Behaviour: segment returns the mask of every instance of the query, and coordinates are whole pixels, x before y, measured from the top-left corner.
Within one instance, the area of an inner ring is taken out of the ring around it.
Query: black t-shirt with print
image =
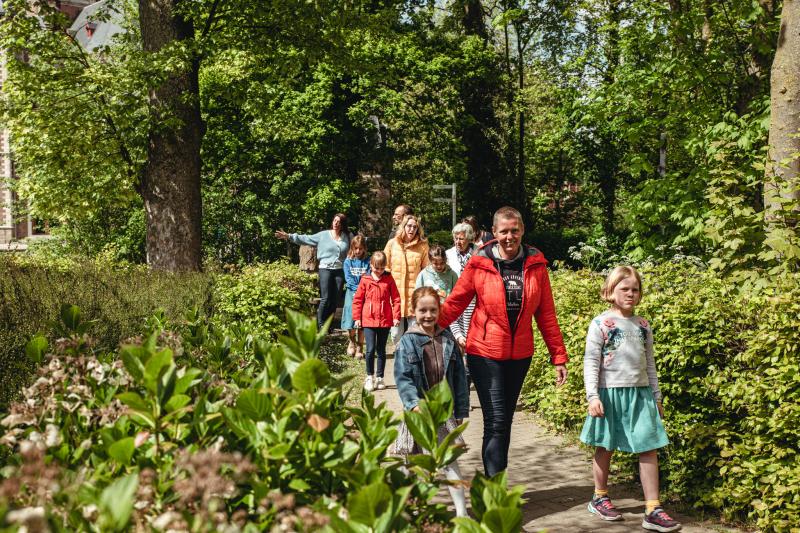
[[[523,268],[526,255],[524,246],[521,246],[519,254],[514,259],[506,260],[496,257],[493,249],[487,250],[487,254],[492,258],[503,280],[506,296],[506,303],[508,319],[513,332],[515,328],[518,316],[520,312],[522,303],[524,281],[523,274]]]

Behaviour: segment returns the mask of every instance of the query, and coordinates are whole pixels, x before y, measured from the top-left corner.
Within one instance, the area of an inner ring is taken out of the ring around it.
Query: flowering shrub
[[[800,522],[800,462],[796,445],[800,438],[800,386],[798,362],[800,358],[800,276],[788,275],[768,281],[771,289],[755,294],[738,292],[739,287],[693,261],[679,258],[657,265],[643,266],[644,297],[636,312],[650,320],[654,334],[656,362],[666,411],[665,424],[672,444],[659,453],[663,483],[672,495],[700,508],[716,510],[731,518],[750,518],[763,530],[783,531]],[[590,320],[607,307],[598,297],[603,276],[586,270],[570,271],[562,269],[551,274],[559,321],[571,359],[567,385],[556,391],[549,365],[532,365],[522,394],[528,405],[555,427],[577,434],[587,414],[582,368],[586,334]],[[622,471],[634,472],[635,456],[620,453],[616,463]],[[545,345],[537,339],[536,354],[547,354]]]
[[[325,332],[318,332],[313,320],[289,311],[286,324],[287,334],[274,344],[236,328],[218,328],[193,310],[177,325],[160,313],[149,318],[140,334],[127,339],[117,351],[98,351],[89,333],[94,325],[84,320],[78,307],[63,305],[61,312],[61,336],[51,348],[43,337],[35,337],[27,346],[27,355],[39,365],[35,380],[2,417],[0,445],[10,452],[0,485],[0,521],[29,530],[136,531],[437,531],[449,526],[450,516],[443,504],[432,501],[443,483],[436,472],[463,452],[463,448],[436,440],[437,429],[453,410],[448,386],[436,387],[409,420],[415,438],[432,452],[406,465],[388,454],[398,424],[392,413],[365,394],[357,407],[348,407],[345,378],[335,378],[317,355]],[[508,492],[504,476],[489,480],[479,476],[472,490],[476,519],[458,519],[458,531],[493,531],[491,524],[505,524],[503,531],[519,531],[521,488]]]

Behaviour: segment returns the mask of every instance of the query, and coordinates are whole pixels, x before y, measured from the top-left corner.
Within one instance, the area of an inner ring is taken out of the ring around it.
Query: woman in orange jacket
[[[404,216],[395,237],[388,241],[384,249],[387,259],[387,267],[395,281],[400,294],[401,302],[401,317],[400,324],[391,330],[393,342],[397,344],[401,335],[405,332],[413,315],[413,311],[410,305],[411,297],[416,287],[416,280],[419,273],[428,266],[429,262],[428,254],[429,246],[422,227],[415,215],[408,214]]]
[[[518,398],[534,352],[532,323],[535,319],[550,354],[551,363],[556,366],[556,382],[558,387],[566,381],[568,356],[557,320],[545,258],[537,249],[522,245],[524,226],[520,212],[510,207],[504,207],[495,212],[492,232],[496,238],[483,246],[473,255],[443,306],[438,323],[446,328],[463,312],[473,299],[477,298],[466,341],[467,365],[478,394],[484,418],[482,456],[486,475],[491,476],[507,468],[511,425]]]

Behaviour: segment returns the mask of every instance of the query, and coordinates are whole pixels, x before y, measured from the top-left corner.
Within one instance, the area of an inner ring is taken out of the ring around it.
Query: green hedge
[[[784,531],[800,522],[800,461],[797,450],[800,436],[800,277],[790,277],[775,282],[775,296],[742,294],[715,273],[683,263],[669,263],[644,270],[644,299],[636,311],[650,320],[654,329],[656,358],[667,413],[665,423],[672,443],[660,456],[663,484],[671,495],[699,508],[716,510],[728,518],[749,518],[764,530]],[[558,314],[571,360],[569,381],[563,389],[555,390],[550,365],[533,365],[523,393],[526,403],[557,428],[577,434],[586,415],[582,368],[585,335],[590,319],[605,308],[598,295],[603,277],[589,272],[564,270],[551,273]],[[617,461],[623,471],[632,466],[637,457],[620,453]],[[547,353],[540,339],[537,345],[538,354]]]
[[[56,333],[55,325],[61,304],[67,303],[79,306],[87,320],[95,321],[89,330],[99,349],[112,351],[123,340],[140,330],[146,317],[161,307],[169,319],[181,319],[187,309],[196,308],[206,315],[215,315],[228,327],[243,327],[257,333],[273,336],[285,330],[285,310],[290,309],[311,312],[309,300],[317,294],[313,278],[286,262],[250,266],[235,274],[173,274],[151,271],[145,267],[57,258],[21,256],[0,256],[0,408],[4,407],[31,375],[32,368],[24,354],[25,343],[35,334],[42,333],[54,340]]]

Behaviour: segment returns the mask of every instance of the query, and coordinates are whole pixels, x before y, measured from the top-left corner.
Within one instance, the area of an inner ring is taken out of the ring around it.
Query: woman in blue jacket
[[[317,312],[318,327],[322,327],[325,322],[335,311],[345,283],[343,263],[349,249],[350,235],[346,225],[347,219],[346,215],[338,212],[333,218],[330,229],[324,230],[315,234],[307,235],[292,233],[287,233],[281,230],[275,231],[275,237],[301,245],[307,245],[316,247],[316,256],[319,263],[319,278],[320,300]]]

